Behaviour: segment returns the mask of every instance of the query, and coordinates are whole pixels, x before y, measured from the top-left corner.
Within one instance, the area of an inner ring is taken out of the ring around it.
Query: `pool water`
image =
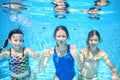
[[[11,14],[3,10],[10,10],[7,8],[5,8],[1,6],[0,7],[0,46],[2,46],[5,39],[7,39],[7,38],[9,31],[15,28],[20,28],[24,33],[24,43],[23,45],[37,51],[40,55],[41,54],[44,48],[45,44],[47,48],[51,48],[52,47],[56,44],[54,39],[53,36],[54,30],[57,26],[62,25],[66,26],[68,28],[70,36],[70,39],[68,40],[68,44],[74,44],[77,46],[79,53],[82,48],[87,47],[86,43],[87,35],[90,30],[94,29],[99,31],[101,35],[102,41],[99,45],[99,48],[103,49],[108,55],[111,61],[115,67],[119,72],[119,77],[120,75],[120,59],[119,61],[120,55],[120,16],[120,11],[118,8],[120,5],[119,0],[111,0],[109,5],[108,6],[100,7],[105,13],[101,15],[100,16],[100,20],[93,20],[89,18],[88,19],[89,14],[82,14],[80,10],[84,9],[88,9],[91,7],[93,7],[94,1],[86,0],[75,0],[77,1],[68,0],[66,1],[70,4],[69,9],[71,9],[78,10],[66,14],[66,18],[62,19],[61,19],[54,17],[54,8],[53,10],[54,5],[52,4],[52,0],[25,0],[27,1],[21,0],[10,0],[12,1],[6,0],[0,0],[0,4],[4,3],[8,3],[12,2],[17,1],[20,3],[25,5],[30,10],[16,10],[22,12],[19,14]],[[99,80],[112,80],[111,77],[111,71],[107,65],[106,65],[105,61],[101,59],[99,66],[97,71]],[[44,72],[40,73],[37,74],[37,80],[52,80],[55,70],[53,62],[51,58]],[[4,58],[0,60],[0,80],[10,80],[10,76],[9,68],[7,60],[7,58]],[[30,62],[31,70],[32,74],[34,70],[38,67],[38,61],[33,60],[30,56]],[[7,49],[12,45],[8,45]],[[76,72],[77,74],[77,69]],[[33,78],[33,73],[32,76]]]

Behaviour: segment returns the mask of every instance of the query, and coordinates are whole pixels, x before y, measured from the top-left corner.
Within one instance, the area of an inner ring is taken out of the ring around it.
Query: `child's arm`
[[[46,50],[45,46],[44,49],[44,50],[40,58],[38,67],[38,71],[41,72],[44,70],[47,65],[48,62],[51,56],[50,54],[50,50]]]
[[[28,48],[25,48],[24,52],[27,56],[27,54],[31,56],[33,59],[37,59],[38,61],[39,57],[39,54],[36,52]],[[38,70],[36,69],[34,69],[33,73],[34,77],[33,75],[33,80],[36,80]]]
[[[4,51],[0,53],[0,59],[2,59],[6,54],[7,56],[8,51]]]
[[[106,53],[103,51],[102,54],[103,52],[103,57],[107,64],[110,68],[112,71],[112,72],[113,78],[112,76],[113,80],[117,80],[118,78],[118,72],[114,66],[111,62]]]
[[[33,57],[31,58],[38,59],[39,58],[39,54],[36,52],[28,48],[25,48],[25,53],[30,55],[31,56]]]
[[[73,57],[75,62],[76,62],[77,68],[80,68],[81,64],[80,66],[81,63],[78,52],[76,45],[71,45],[70,47],[71,53]]]
[[[50,52],[51,53],[52,50],[53,52],[53,49],[47,50],[46,49],[44,45],[44,50],[41,56],[40,57],[38,68],[39,69],[34,70],[34,79],[32,80],[36,80],[37,76],[37,73],[40,72],[44,71],[44,70],[46,67],[49,60],[51,56]]]
[[[87,50],[87,48],[85,48],[81,50],[80,53],[80,63],[81,61],[79,71],[80,76],[82,73],[85,77],[87,73],[87,71],[84,67],[84,57]]]

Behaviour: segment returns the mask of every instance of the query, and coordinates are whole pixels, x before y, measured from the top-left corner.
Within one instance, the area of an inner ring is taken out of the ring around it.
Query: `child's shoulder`
[[[8,56],[10,55],[10,49],[6,50],[5,50],[0,53]]]
[[[25,47],[23,48],[23,52],[26,56],[28,54],[32,54],[33,52],[33,50],[27,47]]]
[[[101,49],[98,49],[99,53],[103,54],[107,53],[103,50]]]
[[[73,57],[75,58],[79,55],[78,52],[76,45],[70,45],[70,51]]]
[[[80,51],[80,55],[86,55],[88,52],[88,48],[82,48]]]
[[[23,47],[23,51],[31,51],[31,49],[27,47]]]
[[[83,48],[82,47],[81,52],[85,52],[88,51],[88,48]]]
[[[105,51],[100,49],[99,50],[99,54],[102,56],[106,56],[107,55]]]

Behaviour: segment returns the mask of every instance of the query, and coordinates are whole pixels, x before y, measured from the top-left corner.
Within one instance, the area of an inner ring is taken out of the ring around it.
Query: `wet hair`
[[[93,6],[100,6],[96,4],[98,3],[97,2],[101,2],[101,0],[96,0],[98,1],[95,1],[95,5]],[[102,6],[108,6],[110,3],[111,2],[107,0],[106,3],[107,4]]]
[[[71,38],[69,37],[69,33],[66,27],[61,25],[57,27],[56,28],[54,32],[54,39],[57,39],[55,38],[56,36],[57,31],[61,30],[65,31],[67,38],[67,39]]]
[[[97,9],[98,11],[102,9],[95,7],[93,7],[88,10],[93,10]]]
[[[2,48],[0,48],[0,52],[2,50],[6,47],[7,47],[8,44],[8,40],[9,39],[11,39],[12,35],[15,34],[20,34],[24,35],[22,31],[19,29],[14,29],[12,30],[11,30],[8,36],[8,37],[9,38],[4,41],[4,44]]]
[[[96,30],[92,30],[88,33],[88,37],[86,42],[88,46],[89,44],[89,39],[95,35],[99,36],[98,37],[99,43],[101,40],[101,38],[99,32]]]

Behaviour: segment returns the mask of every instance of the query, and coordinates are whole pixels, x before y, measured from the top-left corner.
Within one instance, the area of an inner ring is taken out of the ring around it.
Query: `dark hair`
[[[95,7],[93,7],[88,10],[94,10],[95,9],[100,10],[102,9]]]
[[[96,30],[92,30],[88,33],[88,37],[86,42],[88,46],[89,44],[89,39],[95,35],[97,35],[100,43],[101,39],[99,32]]]
[[[14,29],[12,30],[11,30],[8,36],[8,37],[9,38],[4,41],[4,44],[2,48],[0,48],[0,52],[3,48],[7,47],[8,43],[8,40],[9,39],[11,39],[11,36],[14,34],[20,34],[24,35],[22,31],[19,29]]]
[[[66,27],[61,25],[57,27],[56,28],[54,32],[54,39],[56,35],[56,33],[58,30],[62,30],[65,31],[66,35],[67,35],[67,39],[71,38],[69,37],[69,33]]]
[[[94,6],[100,6],[96,4],[98,3],[97,2],[101,2],[101,0],[97,0],[97,1],[96,0]],[[106,5],[102,5],[104,6],[108,6],[110,3],[110,1],[106,0]]]

